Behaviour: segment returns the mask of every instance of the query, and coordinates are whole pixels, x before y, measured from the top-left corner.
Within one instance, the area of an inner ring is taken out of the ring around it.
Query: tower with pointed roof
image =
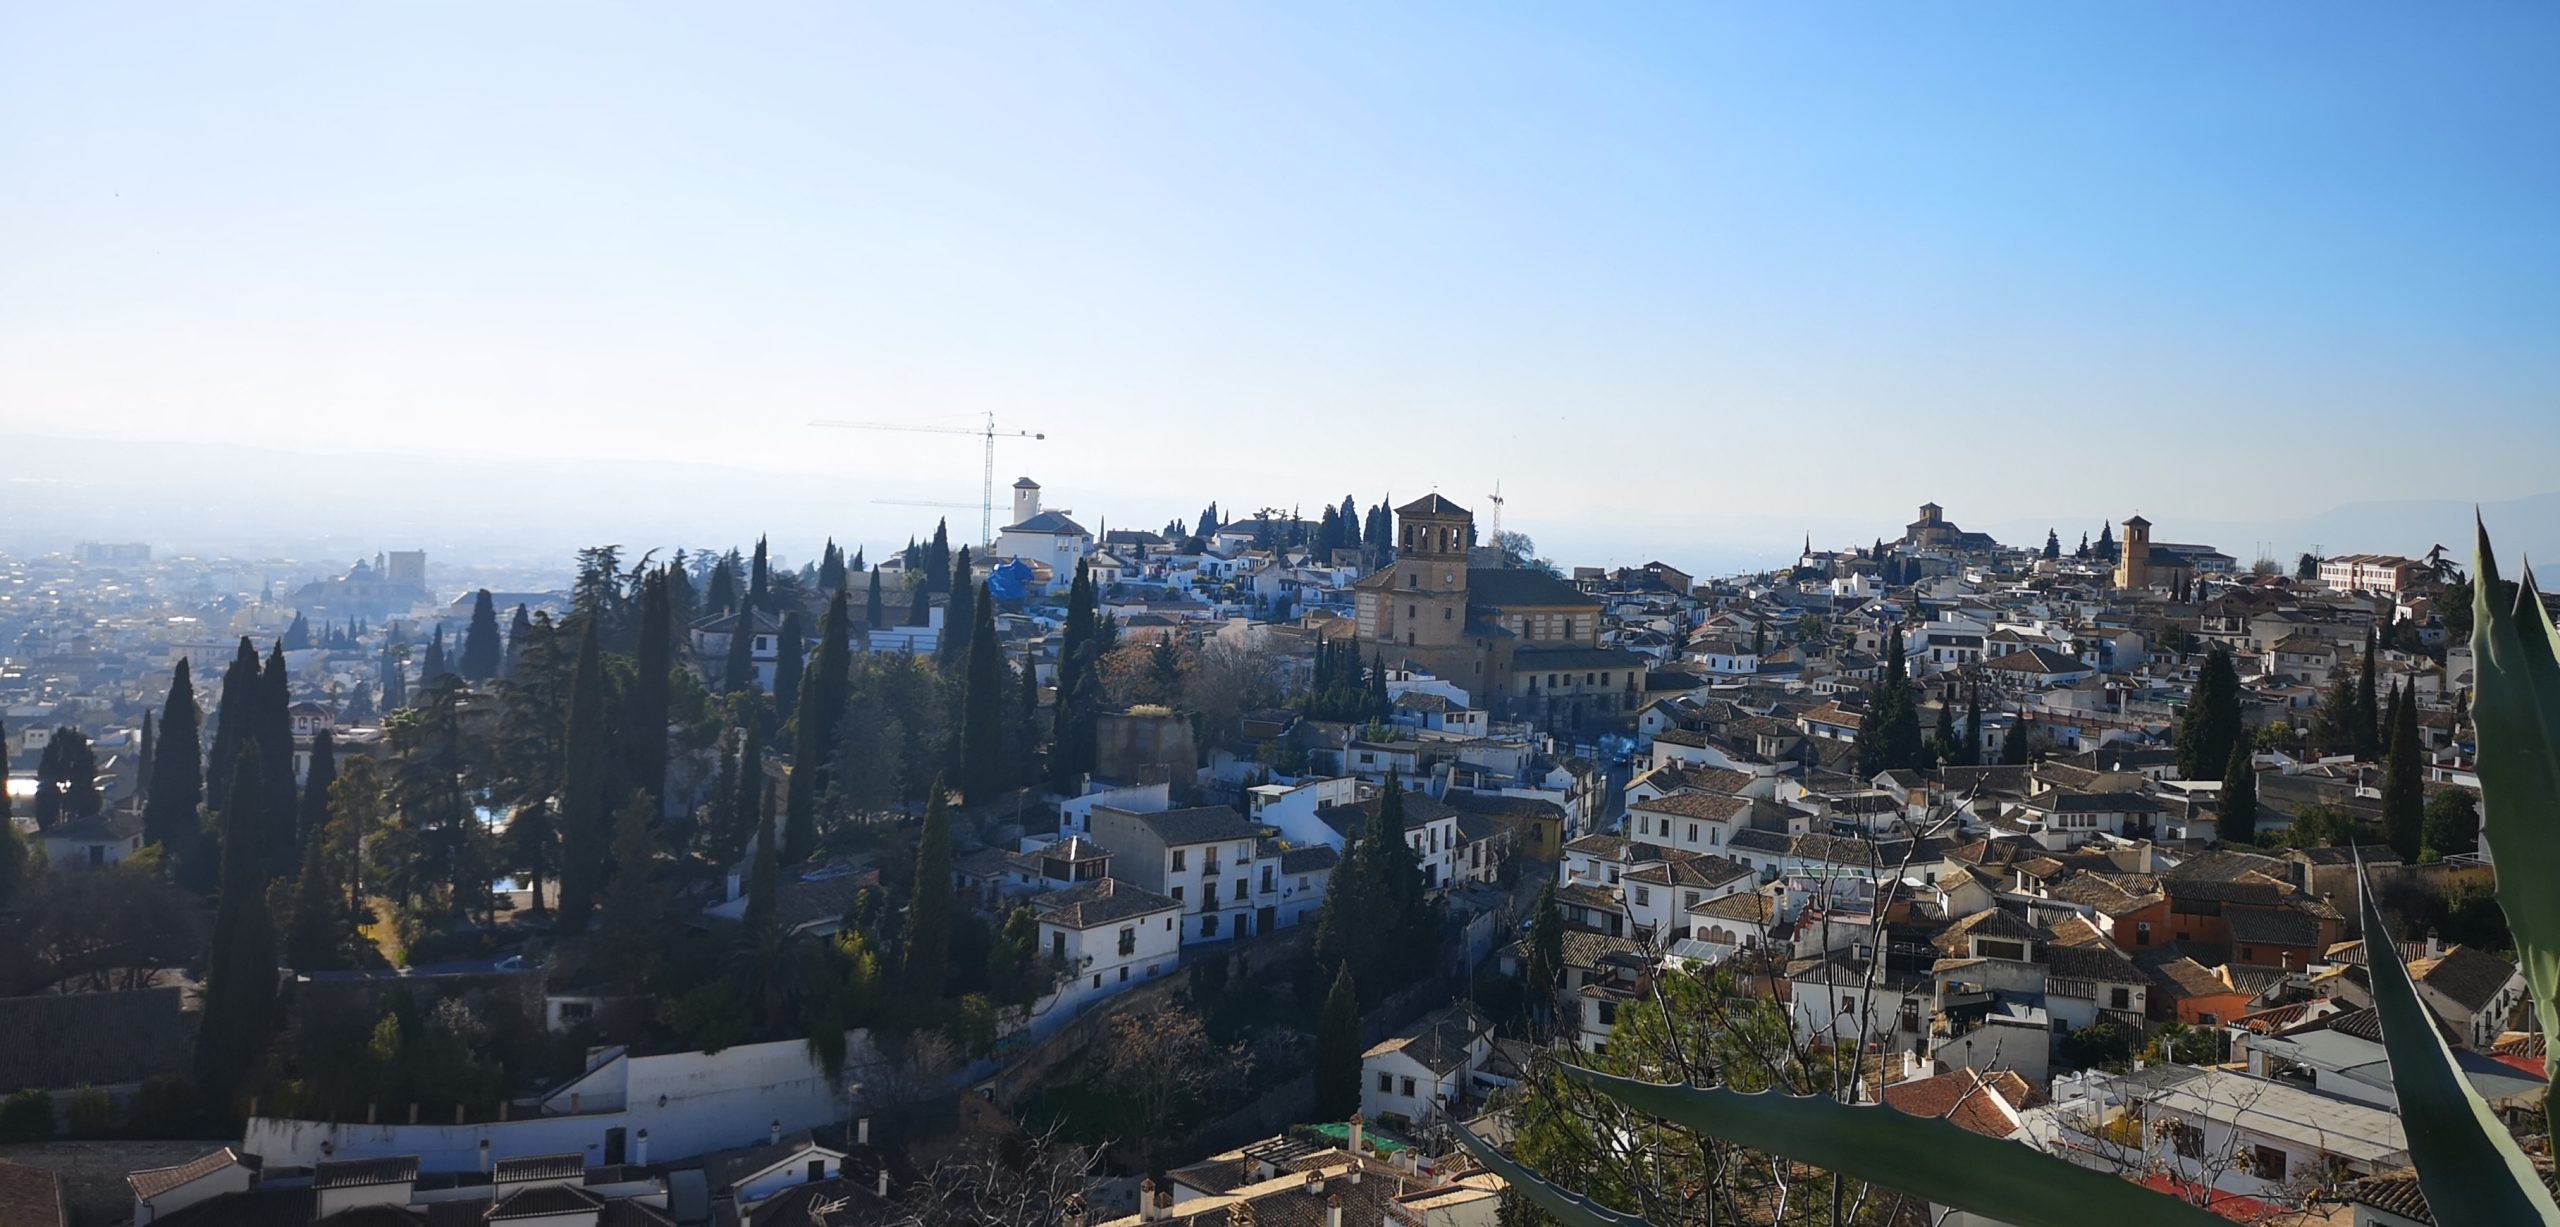
[[[2138,590],[2149,586],[2150,521],[2137,514],[2122,522],[2122,539],[2119,545],[2119,561],[2115,577],[2117,587],[2129,590]]]

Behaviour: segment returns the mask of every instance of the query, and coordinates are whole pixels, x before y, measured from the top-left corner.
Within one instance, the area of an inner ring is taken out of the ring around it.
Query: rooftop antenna
[[[982,516],[981,547],[991,547],[993,542],[992,520],[995,444],[998,437],[1043,440],[1046,433],[1024,430],[1000,431],[994,415],[990,410],[981,425],[962,426],[823,420],[808,423],[816,427],[863,430],[969,435],[982,437],[984,441],[981,512]]]

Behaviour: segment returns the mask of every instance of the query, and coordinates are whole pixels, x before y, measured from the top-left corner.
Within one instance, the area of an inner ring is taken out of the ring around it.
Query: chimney
[[[2442,953],[2442,948],[2439,935],[2434,929],[2430,929],[2425,946],[2425,958],[2434,959],[2440,957]],[[2386,934],[2384,940],[2389,940]]]
[[[1152,1176],[1142,1178],[1139,1188],[1139,1217],[1142,1222],[1154,1222],[1160,1218],[1156,1196],[1156,1184]]]
[[[1343,1219],[1341,1197],[1337,1194],[1331,1194],[1326,1196],[1325,1207],[1325,1227],[1342,1227]]]
[[[490,1141],[484,1137],[478,1142],[479,1166],[481,1172],[488,1173],[493,1170],[493,1159]]]
[[[649,1132],[645,1127],[637,1131],[633,1152],[632,1163],[644,1166],[649,1162]]]
[[[1323,1172],[1319,1169],[1306,1172],[1304,1181],[1306,1192],[1311,1195],[1321,1195],[1325,1193],[1326,1183]]]
[[[884,1200],[888,1199],[890,1188],[890,1175],[884,1165],[876,1176],[876,1192],[878,1197]]]
[[[1348,1121],[1347,1149],[1356,1156],[1364,1153],[1364,1134],[1362,1113],[1355,1108]]]
[[[783,1133],[781,1122],[776,1118],[769,1122],[769,1143],[779,1144]]]
[[[870,1122],[868,1116],[857,1119],[855,1142],[860,1145],[868,1145],[870,1141]]]
[[[418,1123],[419,1119],[420,1105],[414,1101],[408,1105],[408,1123],[414,1125]]]

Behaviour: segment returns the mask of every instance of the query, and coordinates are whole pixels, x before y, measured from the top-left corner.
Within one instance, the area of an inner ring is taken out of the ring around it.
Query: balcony
[[[1219,875],[1222,869],[1222,865],[1220,861],[1212,859],[1203,862],[1200,874],[1204,877],[1213,877]]]

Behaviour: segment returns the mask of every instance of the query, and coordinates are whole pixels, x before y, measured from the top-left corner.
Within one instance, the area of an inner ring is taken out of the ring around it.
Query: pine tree
[[[800,610],[792,609],[784,614],[778,633],[772,710],[778,713],[796,712],[801,684],[806,670],[806,637]],[[840,584],[835,591],[839,593],[843,590]]]
[[[1001,789],[1004,778],[1005,730],[1003,726],[1003,693],[1006,681],[994,626],[992,598],[975,601],[976,615],[970,634],[965,676],[961,749],[961,785],[964,798],[971,804],[982,803]]]
[[[1347,1119],[1359,1109],[1362,1069],[1361,1018],[1356,986],[1348,962],[1339,964],[1321,1015],[1313,1055],[1316,1118],[1329,1121]]]
[[[2176,733],[2176,755],[2181,778],[2193,780],[2216,779],[2223,763],[2227,762],[2233,741],[2246,737],[2241,718],[2239,681],[2233,661],[2226,648],[2217,643],[2209,652]]]
[[[949,969],[950,914],[953,902],[952,847],[943,781],[934,780],[919,838],[912,896],[909,906],[901,975],[909,991],[930,1000],[940,999]]]
[[[2423,791],[2422,754],[2414,695],[2395,685],[2391,709],[2391,734],[2388,745],[2381,801],[2386,840],[2409,864],[2417,864],[2423,848],[2425,799]]]
[[[2234,741],[2229,762],[2224,769],[2220,799],[2220,836],[2225,843],[2254,843],[2258,810],[2255,767],[2252,753],[2245,739]]]
[[[145,842],[160,845],[166,857],[179,858],[192,854],[201,823],[198,814],[203,789],[199,709],[188,659],[181,657],[174,668],[171,686],[161,711],[150,767],[151,789],[142,812]]]
[[[562,842],[562,862],[559,886],[560,926],[570,934],[583,933],[589,924],[603,879],[611,804],[607,695],[598,639],[597,618],[580,618],[580,640],[563,743],[560,826]]]
[[[231,787],[224,804],[222,876],[214,925],[209,939],[195,1054],[195,1081],[212,1108],[226,1115],[258,1062],[272,1026],[276,979],[275,934],[267,906],[268,818],[261,809],[268,792],[262,779],[264,755],[253,736],[242,738],[227,778]]]
[[[838,732],[850,689],[850,649],[849,609],[841,592],[832,599],[822,620],[820,648],[807,677],[803,678],[794,724],[795,739],[788,785],[785,832],[780,854],[787,863],[798,864],[815,849],[817,804],[831,782],[830,757],[838,744]]]
[[[2060,544],[2057,531],[2049,528],[2048,538],[2043,550],[2043,558],[2047,560],[2057,560],[2060,555]]]
[[[2342,670],[2337,673],[2312,720],[2312,741],[2315,752],[2324,754],[2354,753],[2357,743],[2356,731],[2360,705],[2354,675]]]
[[[305,773],[296,825],[298,843],[306,847],[323,840],[330,817],[331,792],[338,774],[333,733],[325,727],[314,734],[309,764]]]
[[[2377,637],[2372,628],[2368,626],[2357,695],[2357,710],[2352,751],[2362,761],[2378,760],[2386,730],[2379,719],[2376,671]]]
[[[267,787],[262,809],[270,825],[267,840],[269,877],[290,876],[300,863],[298,795],[294,778],[289,683],[285,658],[280,645],[270,654],[260,678],[253,735],[260,743],[265,757],[261,773]]]
[[[243,636],[223,679],[216,707],[212,747],[208,757],[205,796],[209,805],[227,803],[230,793],[230,776],[238,761],[238,747],[254,733],[256,700],[259,688],[260,659],[249,639]]]
[[[475,594],[473,612],[466,632],[457,670],[465,679],[477,682],[491,680],[498,676],[503,660],[503,647],[493,595],[487,588],[481,588]]]
[[[511,677],[515,675],[524,645],[532,632],[532,623],[528,606],[520,601],[513,611],[501,665],[501,677]]]
[[[622,720],[624,780],[642,794],[653,826],[663,819],[669,758],[668,729],[670,719],[674,637],[667,570],[653,571],[642,584],[639,638]]]

